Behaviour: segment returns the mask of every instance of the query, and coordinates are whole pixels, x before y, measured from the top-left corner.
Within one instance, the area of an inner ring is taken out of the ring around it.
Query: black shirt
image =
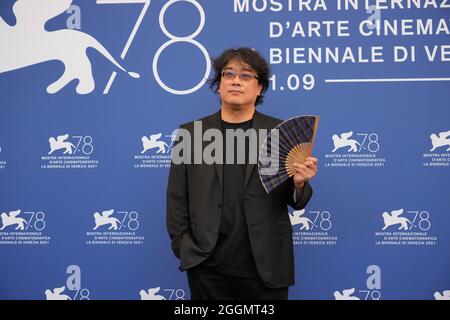
[[[258,275],[251,248],[246,220],[245,216],[243,198],[244,194],[245,170],[248,163],[249,138],[245,139],[245,164],[238,164],[237,160],[238,152],[237,138],[234,139],[234,160],[232,164],[226,164],[226,146],[227,144],[226,129],[241,129],[245,131],[252,127],[252,120],[241,123],[228,123],[222,120],[222,131],[224,139],[224,150],[223,154],[224,158],[223,173],[223,213],[221,221],[221,229],[215,249],[212,254],[204,263],[204,265],[222,273],[242,277],[258,277]],[[238,150],[242,153],[244,150]]]

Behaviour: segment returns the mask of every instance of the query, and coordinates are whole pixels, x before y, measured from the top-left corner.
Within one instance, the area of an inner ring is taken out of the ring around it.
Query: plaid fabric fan
[[[319,116],[299,116],[287,120],[283,122],[274,129],[269,134],[262,145],[258,160],[258,169],[260,178],[267,193],[269,193],[285,181],[295,174],[294,163],[303,163],[312,153],[315,135],[319,120]]]

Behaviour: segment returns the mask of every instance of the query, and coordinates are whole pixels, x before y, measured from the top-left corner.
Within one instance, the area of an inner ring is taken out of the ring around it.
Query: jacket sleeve
[[[296,210],[300,210],[304,208],[305,208],[311,197],[313,193],[313,191],[308,181],[306,182],[305,183],[302,191],[301,194],[296,193],[295,186],[292,178],[290,178],[287,183],[288,183],[288,190],[289,190],[286,194],[287,200],[287,204]]]
[[[167,190],[166,219],[166,225],[171,241],[171,246],[174,253],[178,259],[180,256],[180,247],[183,234],[190,229],[189,208],[189,193],[187,177],[187,166],[185,163],[175,164],[172,160],[169,174]],[[181,142],[179,141],[175,145]]]

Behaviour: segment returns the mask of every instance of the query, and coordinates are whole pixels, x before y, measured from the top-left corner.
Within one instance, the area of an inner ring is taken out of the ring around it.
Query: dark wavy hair
[[[214,77],[209,80],[211,89],[216,93],[218,92],[222,75],[222,70],[230,61],[235,60],[249,65],[251,69],[257,73],[258,77],[258,82],[262,87],[261,94],[256,98],[255,106],[264,102],[264,94],[267,90],[269,86],[270,67],[264,58],[255,50],[243,46],[242,48],[230,49],[225,50],[220,56],[212,60],[214,71]]]

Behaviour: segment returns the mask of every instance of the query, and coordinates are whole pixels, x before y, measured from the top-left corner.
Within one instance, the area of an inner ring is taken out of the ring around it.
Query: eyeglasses
[[[253,78],[258,79],[259,79],[257,75],[247,72],[243,72],[238,74],[234,71],[230,70],[227,70],[222,72],[222,77],[227,80],[232,80],[238,75],[241,80],[244,81],[251,81]]]

